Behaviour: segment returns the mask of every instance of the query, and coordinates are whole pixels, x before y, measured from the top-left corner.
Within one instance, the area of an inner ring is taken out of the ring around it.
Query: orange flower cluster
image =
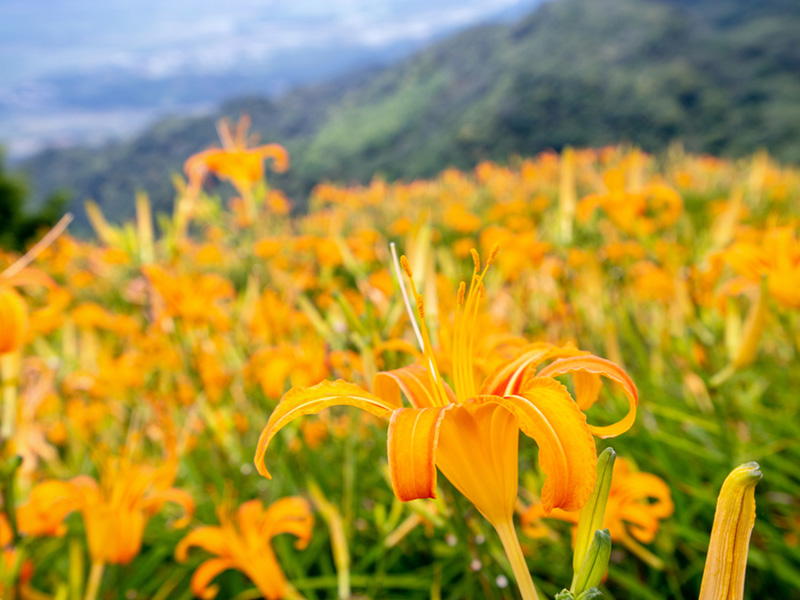
[[[522,518],[528,535],[544,532],[543,517],[574,521],[595,487],[597,442],[636,429],[636,413],[646,413],[646,435],[674,414],[672,404],[657,411],[659,389],[684,398],[696,413],[713,412],[717,387],[759,359],[779,363],[794,352],[800,250],[789,199],[800,193],[800,176],[758,160],[744,183],[730,184],[740,171],[724,161],[675,155],[660,163],[642,152],[615,147],[547,153],[501,165],[486,161],[467,173],[450,168],[431,180],[344,187],[322,182],[311,194],[308,213],[292,215],[290,198],[265,182],[265,160],[277,173],[289,167],[287,151],[273,144],[255,146],[245,121],[219,124],[222,146],[188,158],[173,214],[154,219],[146,196],[135,197],[136,223],[109,224],[96,205],[86,207],[97,241],[63,235],[33,256],[0,255],[0,477],[6,461],[22,456],[12,487],[16,500],[0,507],[0,539],[11,574],[2,584],[63,598],[62,590],[85,589],[88,600],[96,600],[127,576],[138,597],[167,598],[181,584],[199,596],[299,597],[278,565],[294,557],[276,534],[293,533],[306,550],[319,565],[331,563],[339,598],[352,596],[350,568],[373,568],[349,559],[348,538],[361,535],[390,549],[413,544],[423,522],[435,553],[450,533],[458,496],[436,482],[439,471],[472,505],[465,530],[484,531],[478,512],[497,530],[525,600],[537,597],[513,523],[519,495],[518,464],[535,465],[521,496],[542,498]],[[605,523],[613,539],[653,565],[646,548],[673,509],[668,483],[619,461],[616,468]],[[214,518],[207,499],[232,485],[243,502]],[[329,578],[300,560],[287,573],[310,587],[327,585]],[[338,405],[361,407],[365,419],[335,411],[316,420],[293,421]],[[214,555],[177,579],[193,545]],[[53,568],[50,576],[17,563],[26,555]],[[761,429],[736,423],[742,433],[768,448]],[[701,190],[716,201],[697,206],[685,191]],[[153,564],[153,585],[129,575]],[[211,176],[234,186],[235,198],[219,197],[229,187],[209,185]],[[394,501],[385,479],[400,501],[437,498],[411,507]],[[191,528],[183,541],[164,524]],[[390,243],[403,247],[405,257],[395,265]],[[436,561],[462,560],[461,546]],[[78,559],[86,553],[94,564],[88,574]],[[494,536],[484,556],[498,556]],[[641,407],[636,384],[647,380]],[[703,413],[685,425],[710,422]],[[318,524],[305,497],[314,497]],[[537,444],[519,444],[519,431]]]

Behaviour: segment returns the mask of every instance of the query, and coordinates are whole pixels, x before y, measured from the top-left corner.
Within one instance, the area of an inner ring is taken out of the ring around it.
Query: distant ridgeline
[[[598,146],[626,140],[654,152],[679,139],[689,151],[736,157],[764,148],[781,161],[800,163],[800,1],[787,0],[555,0],[516,24],[478,27],[449,38],[391,68],[356,73],[327,83],[299,89],[274,100],[245,98],[229,102],[217,114],[202,118],[168,118],[133,139],[97,149],[48,150],[25,162],[38,199],[57,189],[71,189],[77,215],[83,219],[83,199],[95,198],[109,218],[120,219],[133,215],[135,189],[147,190],[157,210],[170,210],[174,192],[169,175],[180,170],[185,158],[216,142],[215,120],[248,112],[263,141],[281,143],[289,149],[293,164],[287,173],[270,179],[301,207],[307,192],[319,181],[366,182],[376,173],[391,179],[430,176],[449,166],[468,168],[485,159],[504,161],[514,154],[528,155],[565,145]]]

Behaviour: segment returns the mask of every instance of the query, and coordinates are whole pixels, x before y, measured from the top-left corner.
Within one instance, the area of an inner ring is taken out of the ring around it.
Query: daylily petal
[[[314,519],[310,505],[305,499],[297,497],[289,497],[280,499],[270,505],[264,513],[264,525],[262,535],[268,539],[283,533],[289,533],[295,535],[298,539],[294,546],[298,549],[304,549],[310,541],[314,523]]]
[[[580,370],[573,373],[575,400],[581,410],[585,411],[591,408],[598,398],[600,390],[602,387],[602,379],[598,374]]]
[[[378,417],[388,416],[396,407],[356,385],[340,380],[330,382],[326,381],[311,387],[293,389],[286,393],[274,410],[259,439],[254,462],[259,473],[268,478],[272,478],[264,465],[264,457],[269,443],[279,430],[292,421],[304,415],[315,414],[326,408],[337,405],[346,405],[358,407]]]
[[[388,433],[388,455],[390,474],[395,495],[403,502],[421,498],[436,498],[436,468],[435,464],[440,424],[449,406],[444,407],[418,408],[401,408],[394,411],[391,418]]]
[[[18,526],[21,532],[34,536],[51,535],[59,535],[63,533],[64,529],[62,522],[71,512],[82,508],[85,504],[81,493],[71,482],[50,480],[41,483],[34,487],[26,503],[19,507],[17,512]]]
[[[513,413],[506,408],[503,398],[495,396],[479,396],[449,407],[440,426],[436,463],[444,476],[494,525],[507,522],[512,518],[518,493],[518,451],[519,431],[518,420]]]
[[[12,275],[0,274],[0,285],[14,287],[27,286],[31,285],[44,287],[52,289],[58,287],[54,280],[45,272],[32,267],[27,267]]]
[[[531,381],[523,394],[504,397],[502,405],[518,417],[520,429],[527,435],[535,439],[540,448],[539,459],[542,470],[547,476],[542,493],[542,503],[546,514],[555,507],[569,511],[581,509],[593,491],[596,477],[596,452],[593,439],[586,423],[586,417],[579,409],[564,386],[550,378],[538,378]]]
[[[539,364],[545,360],[548,354],[554,347],[549,344],[531,344],[517,358],[502,365],[484,381],[478,395],[504,396],[517,393],[526,371],[531,370],[535,371]]]
[[[403,406],[401,394],[405,395],[414,408],[423,408],[437,406],[435,393],[428,370],[419,364],[388,371],[378,372],[373,381],[373,389],[376,395],[390,404],[398,408]],[[444,386],[452,402],[456,400],[449,386]]]
[[[556,507],[548,514],[546,514],[542,503],[535,503],[526,509],[521,515],[520,522],[523,532],[530,537],[535,538],[540,538],[548,536],[550,531],[543,521],[544,516],[551,519],[557,519],[577,525],[580,517],[580,511],[565,511]]]
[[[175,550],[175,557],[178,562],[185,562],[188,555],[188,551],[190,547],[198,547],[203,549],[210,553],[220,556],[227,554],[227,538],[224,531],[221,527],[213,526],[204,526],[193,530],[184,537],[178,544]]]
[[[273,551],[271,547],[267,546],[260,555],[254,557],[246,564],[239,566],[242,570],[251,580],[256,586],[263,597],[268,600],[279,600],[285,597],[287,582]]]
[[[191,580],[191,589],[194,595],[204,599],[209,600],[215,597],[219,590],[218,586],[209,586],[211,580],[224,571],[230,569],[235,568],[235,562],[231,559],[225,559],[215,558],[203,562],[195,571]]]
[[[154,513],[158,511],[164,503],[171,502],[176,504],[183,508],[184,512],[183,516],[172,524],[174,528],[179,529],[187,526],[191,520],[194,513],[195,506],[194,501],[190,494],[184,490],[176,488],[170,488],[149,494],[143,501],[141,509]]]
[[[24,300],[13,288],[0,287],[0,355],[16,350],[23,344],[29,327],[29,320],[27,308]]]
[[[289,167],[289,155],[287,151],[282,145],[272,143],[258,147],[252,150],[257,153],[262,158],[273,158],[273,170],[278,173],[285,172]]]
[[[569,345],[560,347],[545,343],[536,343],[526,347],[518,357],[498,368],[482,385],[480,394],[486,394],[504,396],[517,394],[524,390],[529,380],[538,376],[536,370],[543,362],[551,360],[585,355],[589,353]]]
[[[635,422],[636,412],[638,401],[638,392],[636,386],[626,372],[620,367],[611,361],[592,355],[582,355],[558,359],[538,372],[538,376],[551,378],[570,373],[583,372],[603,376],[619,384],[622,388],[627,398],[629,405],[629,410],[623,419],[616,423],[608,426],[588,426],[595,436],[602,438],[614,437],[627,431]]]

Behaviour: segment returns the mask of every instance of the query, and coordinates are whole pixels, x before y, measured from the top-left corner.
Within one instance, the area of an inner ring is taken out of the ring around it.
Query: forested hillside
[[[527,155],[568,145],[593,146],[628,141],[655,152],[678,140],[690,151],[737,157],[764,147],[783,162],[800,162],[800,3],[784,0],[758,2],[707,0],[556,0],[516,24],[478,27],[446,40],[389,69],[356,73],[321,85],[300,89],[276,99],[244,98],[226,103],[217,114],[201,118],[175,117],[158,123],[136,138],[97,149],[51,150],[35,156],[25,164],[40,198],[58,187],[72,190],[77,208],[88,197],[96,199],[111,218],[131,216],[135,189],[145,187],[158,209],[168,210],[173,197],[170,174],[179,171],[185,157],[215,143],[214,123],[222,115],[250,114],[263,141],[280,142],[289,148],[293,163],[289,172],[274,179],[301,207],[308,190],[321,180],[365,181],[378,174],[390,179],[429,176],[450,165],[466,169],[484,159],[504,161],[516,154]]]

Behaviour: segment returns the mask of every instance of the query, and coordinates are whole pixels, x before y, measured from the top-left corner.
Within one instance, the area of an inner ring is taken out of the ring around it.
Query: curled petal
[[[527,347],[517,358],[502,365],[483,382],[479,394],[484,395],[504,396],[518,393],[527,372],[534,372],[540,363],[546,360],[554,347],[549,344],[534,344]]]
[[[11,275],[0,273],[0,285],[12,287],[29,286],[41,286],[46,288],[53,289],[58,287],[54,280],[45,272],[32,267],[26,267]]]
[[[581,370],[573,373],[573,378],[575,389],[575,400],[581,410],[586,411],[591,408],[598,398],[600,390],[602,386],[602,378],[597,374]]]
[[[582,508],[591,494],[595,484],[597,457],[593,439],[586,423],[586,417],[579,409],[564,386],[550,378],[533,379],[524,393],[503,398],[503,406],[516,415],[522,432],[535,439],[540,448],[539,459],[542,470],[547,476],[542,493],[542,503],[546,514],[556,507],[570,512]]]
[[[299,497],[289,497],[278,500],[269,506],[264,514],[263,536],[269,539],[281,533],[288,533],[295,535],[298,539],[294,546],[298,549],[304,549],[310,541],[314,522],[314,518],[308,501]]]
[[[394,411],[391,418],[388,433],[388,456],[391,479],[395,494],[402,502],[422,498],[436,498],[436,467],[435,463],[440,424],[449,406],[424,408],[401,408]]]
[[[179,529],[187,526],[191,520],[194,513],[195,505],[193,499],[189,493],[184,490],[176,488],[170,488],[150,494],[143,502],[143,509],[148,512],[155,513],[167,502],[171,502],[176,504],[183,508],[184,512],[183,516],[174,522],[173,527]]]
[[[213,526],[204,526],[193,530],[182,539],[178,544],[175,551],[175,557],[178,562],[185,562],[188,555],[188,551],[190,547],[198,547],[218,556],[223,556],[227,554],[228,550],[227,538],[224,531],[221,527]]]
[[[184,164],[184,172],[188,179],[192,180],[194,178],[202,178],[208,171],[206,164],[206,157],[216,151],[212,149],[197,153],[189,157]]]
[[[638,402],[638,392],[634,383],[623,369],[611,361],[591,355],[582,355],[558,359],[538,372],[539,377],[551,378],[569,373],[584,372],[591,374],[603,376],[619,384],[622,388],[627,398],[629,405],[629,410],[623,419],[616,423],[608,426],[588,426],[595,436],[602,438],[608,438],[617,436],[629,430],[635,421]],[[583,404],[587,403],[589,399],[583,398]]]
[[[19,508],[17,512],[18,526],[21,532],[34,536],[61,535],[65,530],[62,522],[71,512],[83,508],[86,504],[81,493],[72,482],[51,480],[40,483],[34,487],[27,502]]]
[[[373,380],[373,389],[376,395],[397,408],[403,407],[401,393],[404,394],[414,408],[421,408],[437,406],[436,397],[428,370],[420,365],[411,365],[403,368],[378,373]],[[454,396],[448,385],[445,390],[454,402]]]
[[[194,595],[207,600],[215,598],[219,590],[218,586],[209,586],[211,580],[224,571],[236,567],[235,562],[231,559],[214,558],[203,562],[195,571],[191,580],[191,589]]]
[[[254,461],[259,473],[268,478],[272,478],[264,465],[264,458],[269,443],[279,430],[292,421],[304,415],[315,414],[326,408],[337,405],[346,405],[358,407],[378,417],[387,417],[396,407],[354,384],[340,380],[332,382],[327,381],[311,387],[294,388],[285,394],[273,412],[259,439]]]
[[[271,158],[273,161],[273,170],[277,173],[284,173],[289,167],[289,155],[286,149],[282,146],[278,144],[266,144],[255,149],[262,158]]]

